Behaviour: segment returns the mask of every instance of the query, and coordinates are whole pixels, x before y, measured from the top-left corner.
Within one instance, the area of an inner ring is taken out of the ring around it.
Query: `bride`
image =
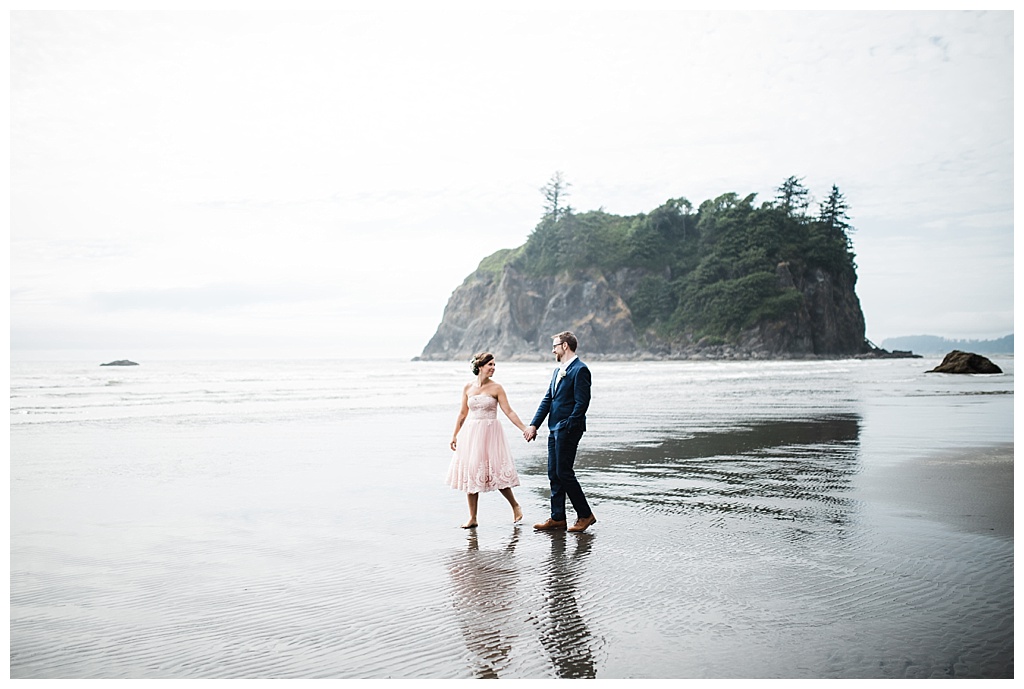
[[[454,454],[447,475],[447,484],[453,488],[467,492],[470,518],[461,528],[473,528],[477,526],[477,509],[479,493],[498,490],[511,506],[515,524],[521,521],[523,514],[511,488],[520,485],[510,447],[497,415],[498,406],[516,427],[525,432],[526,427],[511,407],[503,387],[492,379],[496,366],[494,356],[489,352],[481,352],[471,359],[472,371],[477,377],[465,385],[462,392],[461,405],[450,446]]]

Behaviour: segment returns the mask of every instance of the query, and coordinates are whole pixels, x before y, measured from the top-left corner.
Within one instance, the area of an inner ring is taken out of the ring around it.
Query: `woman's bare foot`
[[[523,513],[519,504],[513,505],[514,523],[520,523],[523,518]]]
[[[475,528],[479,525],[476,521],[471,519],[461,526],[461,528],[466,529]]]

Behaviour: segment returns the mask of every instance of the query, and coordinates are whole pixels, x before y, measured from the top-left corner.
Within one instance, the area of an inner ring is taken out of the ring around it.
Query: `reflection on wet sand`
[[[586,577],[585,567],[594,541],[594,534],[532,533],[523,538],[537,540],[527,544],[520,543],[521,528],[516,528],[511,537],[493,549],[482,548],[477,533],[467,534],[466,548],[449,555],[448,566],[452,587],[452,600],[461,633],[469,652],[467,659],[471,675],[477,678],[490,678],[545,675],[562,678],[595,678],[598,674],[596,656],[601,640],[592,633],[581,608],[579,585]],[[539,546],[547,554],[543,559],[537,558]],[[526,548],[526,553],[517,553],[517,545]]]
[[[468,531],[466,550],[453,554],[449,562],[449,571],[453,586],[453,602],[467,647],[471,651],[474,674],[478,679],[498,678],[508,666],[515,634],[515,621],[514,616],[519,578],[514,555],[520,536],[521,528],[516,528],[507,544],[498,551],[480,550],[478,536],[475,529]]]
[[[543,615],[537,622],[540,630],[540,638],[558,678],[596,678],[595,652],[596,640],[591,633],[580,609],[577,587],[593,543],[594,535],[590,533],[569,534],[557,532],[544,535],[550,537],[550,550],[544,572],[545,582],[543,593],[545,600]]]
[[[852,415],[790,421],[768,420],[733,429],[696,433],[684,438],[670,438],[658,444],[595,453],[587,456],[588,482],[597,483],[604,499],[640,502],[659,510],[677,512],[694,510],[765,516],[796,521],[823,519],[836,524],[846,521],[851,501],[844,495],[858,469],[860,418]]]

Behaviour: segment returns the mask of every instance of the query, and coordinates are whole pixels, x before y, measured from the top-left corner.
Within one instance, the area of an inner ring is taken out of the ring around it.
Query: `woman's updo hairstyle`
[[[481,352],[475,355],[471,361],[472,371],[474,375],[478,375],[481,367],[485,365],[494,359],[493,353],[486,352]]]

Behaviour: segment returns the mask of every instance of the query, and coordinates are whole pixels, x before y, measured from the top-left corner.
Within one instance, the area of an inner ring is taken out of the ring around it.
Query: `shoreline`
[[[780,361],[883,361],[902,359],[941,359],[949,353],[936,353],[878,354],[872,353],[846,354],[816,354],[810,353],[772,354],[761,352],[739,351],[713,352],[684,352],[669,354],[659,354],[647,351],[628,353],[590,353],[582,350],[577,354],[586,361],[605,362],[717,361],[758,361],[771,362]],[[495,356],[500,360],[508,362],[550,362],[551,356],[543,353],[503,355],[495,352]],[[461,362],[470,360],[470,355],[464,358],[447,356],[421,355],[410,358],[410,362]],[[987,358],[1013,358],[1013,353],[979,353],[978,354]]]

